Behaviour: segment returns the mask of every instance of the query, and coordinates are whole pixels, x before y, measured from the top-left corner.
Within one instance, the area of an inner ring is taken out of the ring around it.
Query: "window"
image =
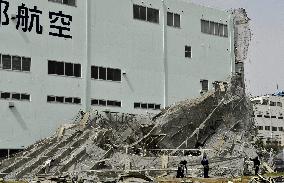
[[[121,107],[121,101],[111,100],[96,99],[92,99],[91,101],[91,105],[105,106],[116,107]]]
[[[136,108],[145,109],[158,110],[162,107],[161,106],[160,104],[149,103],[145,103],[135,102],[134,104],[134,108],[138,109]]]
[[[9,55],[2,55],[2,61],[3,67],[2,68],[4,69],[11,70],[11,56]]]
[[[47,102],[55,102],[55,97],[53,96],[47,96]]]
[[[56,102],[60,103],[64,103],[64,97],[58,96],[56,96]]]
[[[3,99],[17,100],[22,101],[30,101],[30,95],[25,93],[8,92],[0,92],[1,93],[0,98]]]
[[[48,95],[47,98],[47,102],[52,103],[58,103],[73,104],[81,104],[81,98],[75,97],[70,97],[58,96]]]
[[[268,131],[270,131],[270,126],[265,126],[265,130]]]
[[[200,83],[201,81],[201,85],[202,89],[200,90],[204,91],[208,91],[209,90],[209,86],[208,83],[209,85],[208,80],[201,80]]]
[[[21,70],[21,57],[17,56],[12,56],[12,70],[22,71]]]
[[[30,71],[31,63],[31,58],[22,57],[22,71],[26,71],[29,72]]]
[[[91,69],[91,78],[96,79],[112,81],[121,81],[121,71],[120,69],[110,68],[106,68],[102,67],[92,66]]]
[[[176,27],[180,27],[180,15],[175,13],[169,12],[167,12],[167,25],[170,26]]]
[[[263,105],[268,105],[268,100],[267,99],[263,99],[262,104]]]
[[[263,130],[263,126],[258,126],[258,130]]]
[[[16,100],[20,100],[21,98],[19,93],[12,93],[12,99]]]
[[[283,127],[278,127],[278,131],[283,131]]]
[[[21,94],[21,100],[25,100],[30,101],[30,95],[28,94]]]
[[[159,10],[151,8],[147,8],[147,21],[155,23],[159,23]]]
[[[0,68],[1,68],[5,70],[22,71],[30,71],[31,62],[31,58],[17,56],[13,56],[0,54]]]
[[[257,117],[262,117],[262,115],[260,114],[258,114]]]
[[[11,93],[7,92],[1,92],[1,99],[10,99]]]
[[[271,118],[276,118],[276,116],[271,116]]]
[[[276,102],[270,101],[270,106],[276,106]]]
[[[74,98],[73,101],[74,104],[81,104],[81,99],[79,98]]]
[[[191,50],[191,46],[185,46],[185,57],[188,58],[192,58]]]
[[[279,116],[278,119],[283,119],[283,116]]]
[[[204,33],[218,36],[223,37],[228,37],[228,30],[227,25],[220,23],[215,22],[201,19],[201,32]]]
[[[209,21],[205,20],[201,20],[201,31],[202,33],[206,33],[209,34]]]
[[[58,3],[72,6],[76,6],[76,1],[74,0],[47,0],[49,1]]]
[[[106,100],[99,100],[99,105],[104,106],[106,106]]]
[[[282,107],[282,103],[281,102],[277,102],[277,106]]]
[[[91,78],[96,79],[98,79],[98,67],[96,66],[91,66]]]
[[[272,131],[277,131],[277,127],[272,127]]]
[[[81,77],[81,64],[68,63],[62,62],[53,61],[49,60],[48,63],[48,74],[52,74],[59,75],[75,77]]]
[[[159,23],[159,10],[157,9],[145,7],[140,5],[135,5],[134,3],[133,8],[133,18],[136,19],[142,20],[154,23]]]
[[[134,108],[141,108],[141,103],[134,103]]]
[[[146,20],[146,7],[138,5],[135,5],[134,3],[133,8],[133,13],[134,19]]]

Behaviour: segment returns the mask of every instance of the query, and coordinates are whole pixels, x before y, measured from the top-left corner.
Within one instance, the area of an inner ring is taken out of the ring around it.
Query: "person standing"
[[[259,157],[256,157],[253,159],[250,158],[251,162],[252,160],[254,164],[255,174],[256,175],[258,175],[259,170],[260,162],[258,158]]]
[[[204,173],[204,178],[209,178],[208,173],[209,175],[209,162],[206,155],[204,155],[202,160],[201,163],[203,165]]]

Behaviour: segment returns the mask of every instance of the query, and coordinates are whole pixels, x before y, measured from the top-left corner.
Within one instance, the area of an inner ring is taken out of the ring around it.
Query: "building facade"
[[[284,146],[284,121],[283,117],[284,111],[283,105],[284,101],[283,95],[264,95],[266,96],[255,97],[251,100],[253,104],[253,108],[254,112],[253,116],[254,118],[255,124],[258,130],[257,136],[265,143],[268,144],[273,142],[278,144]]]
[[[197,97],[213,87],[212,83],[216,81],[226,81],[235,70],[233,17],[231,13],[197,5],[181,0],[166,0],[162,1],[152,0],[126,0],[120,1],[112,0],[1,0],[0,31],[0,105],[1,133],[0,149],[23,148],[37,140],[51,135],[61,124],[70,122],[80,109],[86,111],[92,109],[131,113],[158,113],[160,109],[172,104],[178,101]]]

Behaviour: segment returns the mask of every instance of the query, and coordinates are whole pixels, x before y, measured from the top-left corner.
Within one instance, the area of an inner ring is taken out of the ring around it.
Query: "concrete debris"
[[[224,82],[214,82],[215,89],[206,93],[196,99],[183,101],[170,106],[159,114],[154,116],[148,115],[139,115],[115,113],[108,111],[103,112],[91,111],[85,113],[79,112],[73,124],[61,126],[55,135],[49,138],[44,139],[32,145],[15,157],[2,161],[0,167],[0,174],[4,179],[49,180],[57,181],[66,180],[75,181],[104,182],[134,181],[139,182],[152,181],[154,177],[166,175],[175,176],[179,161],[187,160],[188,176],[202,176],[203,167],[200,163],[203,155],[206,154],[210,163],[209,177],[236,177],[244,174],[245,161],[246,157],[253,157],[257,156],[255,148],[251,144],[251,138],[255,132],[253,123],[251,119],[252,107],[245,93],[243,76],[237,73]],[[236,58],[237,62],[243,62],[246,58],[250,37],[250,33],[248,25],[248,19],[244,10],[234,10],[236,28],[235,35]]]

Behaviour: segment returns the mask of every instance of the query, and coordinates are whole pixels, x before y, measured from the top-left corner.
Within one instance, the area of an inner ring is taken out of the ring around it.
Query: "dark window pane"
[[[134,108],[140,108],[141,106],[140,105],[142,104],[138,103],[134,103]]]
[[[147,109],[147,103],[142,103],[141,106],[142,109]]]
[[[76,104],[80,104],[81,103],[81,99],[79,98],[74,98],[74,103]]]
[[[219,24],[219,36],[224,36],[224,25],[223,24]]]
[[[167,12],[167,25],[169,26],[173,26],[173,13],[169,12]]]
[[[47,102],[55,102],[55,97],[53,96],[47,96]]]
[[[98,79],[98,67],[96,66],[92,66],[91,69],[91,78],[96,79]]]
[[[140,12],[139,14],[140,10],[140,9],[138,5],[133,5],[133,18],[138,19],[139,19],[140,15]]]
[[[67,5],[74,6],[75,6],[75,0],[63,0],[63,2],[62,3]]]
[[[106,68],[100,67],[99,68],[99,79],[106,80]]]
[[[174,14],[174,26],[176,27],[180,27],[180,15],[178,14]]]
[[[111,68],[107,68],[107,80],[114,80],[114,69]]]
[[[56,96],[56,102],[63,103],[64,101],[64,97],[62,97]]]
[[[0,68],[2,68],[2,55],[0,53]]]
[[[113,80],[116,81],[121,81],[121,70],[119,69],[114,69],[114,76]]]
[[[66,97],[65,99],[65,103],[73,103],[73,98],[71,97]]]
[[[104,100],[99,100],[99,105],[104,106],[106,106],[106,101]]]
[[[135,19],[146,20],[146,7],[141,6],[137,5],[133,5],[133,16]]]
[[[31,63],[31,58],[28,58],[22,57],[22,71],[30,71]]]
[[[72,63],[65,63],[65,75],[68,76],[74,76],[73,65]]]
[[[12,99],[19,100],[20,100],[20,94],[18,93],[12,93]]]
[[[220,24],[216,23],[214,25],[214,35],[219,35],[219,25]]]
[[[48,74],[56,74],[56,62],[54,61],[48,61]]]
[[[209,27],[209,21],[206,21],[205,19],[204,24],[204,33],[208,33],[209,35],[210,31],[210,27],[209,29],[210,25]]]
[[[208,91],[209,87],[208,89],[209,86],[208,85],[208,80],[201,80],[202,90],[203,91]]]
[[[96,99],[92,99],[91,101],[91,105],[98,105],[98,100]]]
[[[140,6],[140,10],[139,15],[140,13],[140,18],[138,19],[145,20],[146,20],[146,7]]]
[[[74,76],[77,77],[81,77],[81,64],[74,64]]]
[[[11,69],[11,56],[7,55],[2,55],[2,59],[3,69]]]
[[[159,23],[159,10],[151,8],[147,8],[147,21],[157,23]]]
[[[148,108],[150,109],[154,109],[155,107],[155,105],[153,104],[148,104]]]
[[[214,32],[215,24],[214,22],[210,22],[209,27],[209,34],[212,34],[213,36]]]
[[[13,56],[12,59],[12,70],[22,71],[21,70],[21,57],[17,56]]]
[[[121,107],[121,102],[119,101],[115,101],[115,106],[120,107]]]
[[[115,102],[113,101],[108,100],[107,103],[108,106],[115,106]]]
[[[228,37],[228,29],[227,25],[224,25],[224,37]]]
[[[160,104],[156,104],[155,107],[156,110],[161,108],[161,105]]]
[[[57,62],[56,65],[56,74],[60,75],[64,75],[64,62]]]
[[[185,57],[187,58],[191,58],[191,46],[185,46]]]
[[[10,99],[11,94],[8,92],[4,92],[2,93],[1,94],[1,98],[4,99]]]
[[[21,100],[30,100],[30,95],[28,94],[21,94]]]

